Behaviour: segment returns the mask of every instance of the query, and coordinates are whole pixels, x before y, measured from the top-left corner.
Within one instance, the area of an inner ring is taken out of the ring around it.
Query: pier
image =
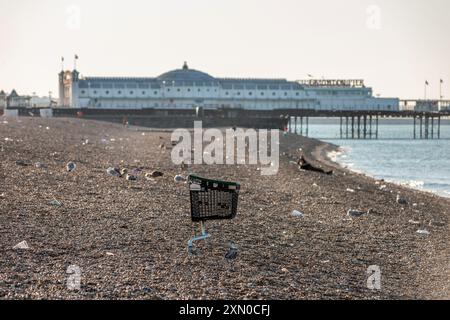
[[[408,118],[412,120],[412,139],[441,139],[441,119],[450,116],[450,111],[440,112],[428,112],[406,111],[393,112],[363,111],[328,111],[306,110],[284,110],[289,120],[288,132],[308,136],[309,130],[309,118],[332,118],[339,119],[339,135],[340,139],[379,139],[379,123],[380,119],[395,118]]]
[[[305,136],[310,136],[310,118],[328,118],[335,119],[339,122],[338,135],[339,139],[378,139],[380,134],[379,123],[381,119],[396,118],[406,118],[411,119],[411,139],[441,139],[441,119],[450,119],[450,110],[437,112],[405,111],[344,111],[301,109],[281,109],[267,110],[233,109],[229,108],[213,109],[192,108],[188,109],[143,109],[139,110],[121,109],[89,109],[53,108],[53,117],[73,117],[119,123],[126,121],[131,125],[159,128],[189,128],[194,126],[194,121],[203,121],[203,127],[243,127],[259,129],[278,129]],[[18,116],[39,116],[39,109],[21,109]]]

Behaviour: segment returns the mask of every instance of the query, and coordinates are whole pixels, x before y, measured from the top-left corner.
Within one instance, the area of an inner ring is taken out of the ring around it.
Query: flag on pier
[[[425,84],[426,85],[427,85],[428,87],[429,83],[426,79]]]
[[[443,84],[444,83],[443,79],[440,79],[440,83]]]

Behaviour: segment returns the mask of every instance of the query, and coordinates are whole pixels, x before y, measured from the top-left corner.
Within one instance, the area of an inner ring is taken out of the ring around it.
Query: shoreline
[[[185,184],[174,183],[174,175],[189,173],[171,163],[170,149],[159,146],[170,146],[170,132],[152,131],[145,133],[114,124],[76,119],[19,118],[0,125],[0,177],[4,183],[0,184],[0,299],[291,299],[434,299],[450,297],[450,274],[448,269],[450,200],[387,183],[383,191],[375,179],[354,173],[326,159],[324,155],[338,146],[295,135],[280,136],[280,170],[276,176],[261,176],[257,165],[193,165],[188,170],[202,176],[241,183],[238,212],[235,220],[207,222],[207,230],[212,236],[207,243],[197,243],[198,256],[188,256],[186,244],[198,227],[190,221],[188,190]],[[315,164],[336,170],[332,176],[299,170],[295,160],[301,152]],[[137,181],[108,176],[105,169],[112,166],[142,169]],[[76,264],[82,271],[82,285],[79,291],[66,290],[67,268]],[[367,289],[367,267],[380,266],[383,275],[381,291]],[[224,259],[230,240],[238,246],[238,258],[231,264]],[[144,173],[160,170],[165,175],[153,181],[146,181]],[[68,173],[64,167],[71,160],[77,164],[76,171]],[[365,213],[359,217],[347,216],[348,209],[360,210]],[[26,240],[30,249],[18,250],[12,246]],[[397,193],[408,200],[408,204],[402,205],[396,202]],[[304,217],[293,217],[293,210],[302,211]],[[428,229],[429,235],[417,234],[418,229]],[[45,164],[45,168],[34,167],[37,162]],[[18,159],[31,165],[17,165]],[[62,205],[53,205],[55,199]]]
[[[330,167],[338,168],[344,170],[353,174],[360,175],[373,179],[373,180],[396,185],[396,186],[410,189],[412,191],[422,192],[426,194],[431,195],[437,196],[444,199],[450,199],[450,193],[448,196],[442,195],[439,191],[435,190],[422,188],[418,187],[414,187],[407,182],[397,181],[388,180],[384,178],[378,178],[374,176],[369,173],[359,169],[353,169],[338,161],[339,156],[347,152],[343,150],[342,146],[338,146],[319,139],[316,139],[320,142],[324,144],[322,147],[320,143],[312,153],[316,160],[325,164]]]

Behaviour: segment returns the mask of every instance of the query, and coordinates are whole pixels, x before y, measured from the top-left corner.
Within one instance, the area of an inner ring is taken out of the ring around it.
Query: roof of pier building
[[[145,88],[143,87],[159,88],[162,86],[219,86],[225,89],[248,89],[275,90],[279,89],[284,90],[302,90],[303,86],[297,82],[289,81],[285,79],[266,79],[244,78],[216,78],[204,72],[189,68],[186,61],[182,68],[173,70],[156,77],[85,77],[79,81],[79,88],[120,88],[125,87],[129,88],[134,87]]]

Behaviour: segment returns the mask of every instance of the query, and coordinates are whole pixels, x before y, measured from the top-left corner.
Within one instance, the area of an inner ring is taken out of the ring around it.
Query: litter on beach
[[[59,201],[55,199],[49,202],[50,205],[59,207],[62,206],[62,203]]]
[[[427,230],[423,229],[424,230],[417,230],[416,233],[423,235],[428,235],[431,233]]]
[[[12,248],[14,249],[23,250],[27,250],[31,248],[29,246],[27,242],[28,241],[23,241],[19,243]]]
[[[347,211],[347,215],[350,216],[355,217],[359,217],[365,214],[365,212],[357,210],[350,209]]]
[[[300,217],[300,218],[304,217],[304,213],[301,212],[296,210],[293,210],[291,214],[291,216],[296,217]]]

